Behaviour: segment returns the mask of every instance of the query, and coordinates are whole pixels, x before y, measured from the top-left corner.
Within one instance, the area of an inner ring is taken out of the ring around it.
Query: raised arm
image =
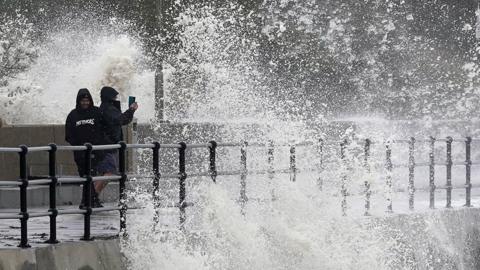
[[[121,120],[120,120],[122,125],[128,125],[133,119],[134,113],[135,111],[131,109],[127,109],[121,116]]]

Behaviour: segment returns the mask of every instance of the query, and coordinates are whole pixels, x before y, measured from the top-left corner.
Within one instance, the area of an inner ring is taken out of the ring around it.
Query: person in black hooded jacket
[[[104,119],[106,136],[109,144],[116,144],[121,141],[123,141],[123,135],[122,126],[127,125],[132,121],[134,113],[138,108],[137,103],[133,103],[128,110],[122,113],[120,103],[117,99],[118,93],[113,87],[103,87],[101,90],[101,101],[100,110]],[[103,175],[107,176],[116,174],[118,165],[117,159],[118,157],[116,150],[106,151],[105,157],[98,167],[99,172]],[[108,182],[106,181],[97,181],[95,184],[95,189],[98,194],[104,189]]]
[[[101,90],[101,102],[100,109],[105,121],[107,138],[109,139],[111,144],[115,144],[123,140],[122,125],[128,125],[132,121],[134,114],[138,107],[139,106],[135,103],[132,104],[129,109],[122,113],[121,110],[120,101],[117,100],[118,92],[114,88],[110,87],[103,87]]]
[[[78,91],[76,102],[76,107],[69,114],[66,120],[65,131],[65,140],[72,145],[83,145],[86,143],[90,143],[93,145],[99,145],[107,143],[108,141],[106,137],[103,117],[99,108],[95,106],[91,95],[88,89],[83,88]],[[86,174],[85,169],[85,160],[84,151],[74,151],[74,159],[77,165],[79,175],[83,176]],[[92,156],[92,169],[91,174],[96,175],[97,173],[96,168],[103,159],[105,155],[103,151],[93,151]],[[96,193],[92,193],[93,203],[93,207],[101,207]],[[85,191],[86,187],[84,186],[80,208],[84,207],[86,194]]]

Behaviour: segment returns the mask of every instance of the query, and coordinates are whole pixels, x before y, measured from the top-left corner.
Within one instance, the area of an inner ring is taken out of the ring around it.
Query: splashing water
[[[368,5],[371,1],[347,4],[342,1],[327,1],[324,5],[312,1],[265,1],[256,12],[247,12],[245,7],[231,2],[214,7],[207,5],[184,8],[175,20],[181,45],[176,52],[165,59],[164,68],[167,112],[167,119],[177,122],[246,124],[255,123],[265,127],[263,138],[277,142],[316,141],[327,116],[372,113],[380,111],[379,116],[413,111],[398,117],[424,116],[466,116],[478,98],[476,90],[477,68],[475,63],[458,64],[472,60],[459,55],[455,61],[444,63],[443,51],[434,49],[433,39],[415,32],[411,25],[418,17],[412,11],[392,2]],[[423,234],[431,243],[440,242],[439,253],[454,257],[459,248],[446,235],[447,228],[438,225],[447,223],[434,217],[426,217],[403,226],[362,217],[364,201],[359,195],[348,203],[349,217],[341,216],[340,206],[339,177],[348,168],[332,168],[320,175],[326,179],[323,191],[317,185],[318,176],[313,173],[302,175],[295,184],[280,175],[271,180],[256,176],[248,180],[249,199],[243,216],[237,201],[237,178],[219,177],[219,184],[211,184],[209,179],[189,179],[188,196],[195,205],[187,210],[188,217],[186,233],[175,230],[176,213],[166,208],[161,216],[167,222],[152,232],[153,209],[150,196],[146,190],[136,190],[129,196],[146,209],[129,215],[129,239],[125,241],[123,249],[132,269],[434,269],[435,261],[428,246],[408,243],[403,237],[420,224],[428,223]],[[9,82],[8,87],[30,88],[30,93],[17,98],[8,97],[7,120],[13,123],[61,123],[74,104],[77,89],[85,87],[91,89],[98,104],[99,90],[104,84],[119,88],[123,99],[129,95],[136,95],[141,107],[136,115],[141,122],[148,122],[153,116],[154,73],[147,65],[148,60],[138,38],[119,27],[102,27],[86,24],[80,32],[57,27],[49,33],[39,48],[39,57],[32,67]],[[348,184],[351,193],[361,193],[365,179],[371,178],[372,190],[380,197],[375,215],[384,216],[384,199],[391,195],[385,190],[383,169],[366,176],[359,153],[362,145],[351,145],[347,157],[354,164]],[[394,133],[382,121],[365,125],[364,133],[379,139],[407,133],[400,125]],[[248,129],[236,129],[233,124],[224,137],[223,141],[238,141],[252,135]],[[458,102],[448,95],[465,86],[457,81],[467,78],[468,88]],[[371,15],[361,19],[364,27],[357,26],[361,7]],[[302,166],[314,168],[317,161],[313,158],[303,160]],[[341,136],[354,137],[359,135],[348,128]],[[452,91],[437,92],[433,86],[437,84]],[[383,156],[374,154],[372,162],[383,162]],[[332,151],[329,157],[338,162],[338,152]],[[252,164],[260,167],[265,164],[260,158]],[[405,182],[394,182],[397,188],[405,188]],[[166,204],[175,204],[174,196],[167,198]],[[406,151],[398,153],[398,159],[405,159]],[[455,261],[452,265],[462,269],[462,262]],[[275,190],[275,201],[270,199],[270,190]],[[176,193],[177,185],[171,184],[169,190]],[[438,72],[424,66],[441,67]],[[233,166],[233,158],[223,162]],[[439,80],[432,83],[430,76]],[[467,26],[462,31],[472,31]],[[288,158],[275,160],[280,163]]]
[[[2,98],[8,101],[9,105],[4,108],[8,123],[17,124],[50,123],[63,123],[68,112],[74,108],[77,91],[81,88],[88,88],[92,93],[95,103],[99,105],[101,87],[108,85],[116,88],[120,93],[120,100],[126,104],[128,95],[136,95],[144,108],[135,115],[144,123],[151,118],[153,109],[153,91],[143,90],[153,88],[153,73],[147,69],[142,69],[140,64],[142,57],[141,48],[132,37],[126,34],[119,35],[98,28],[94,24],[83,32],[64,30],[59,30],[48,34],[48,37],[39,48],[39,56],[35,63],[25,72],[10,80],[4,91],[8,93],[10,89],[21,87],[29,90],[25,95]]]
[[[142,222],[136,222],[133,239],[129,241],[127,253],[134,251],[135,256],[129,256],[135,269],[297,269],[352,269],[356,266],[360,269],[385,269],[388,264],[384,255],[391,244],[374,231],[366,230],[364,221],[344,218],[330,211],[332,206],[328,200],[305,189],[301,189],[297,183],[282,182],[276,185],[278,197],[274,203],[252,203],[245,216],[241,216],[238,205],[223,185],[200,184],[195,190],[203,197],[195,204],[195,208],[203,210],[193,210],[192,219],[196,219],[199,224],[194,225],[200,230],[190,230],[191,234],[184,235],[179,232],[166,237],[159,233],[152,236],[151,227]],[[147,220],[146,224],[151,224],[151,220]]]

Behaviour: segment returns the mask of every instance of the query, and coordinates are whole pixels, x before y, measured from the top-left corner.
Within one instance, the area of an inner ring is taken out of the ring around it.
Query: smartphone
[[[136,102],[136,97],[134,96],[129,96],[128,102],[129,106],[129,107],[134,103]]]

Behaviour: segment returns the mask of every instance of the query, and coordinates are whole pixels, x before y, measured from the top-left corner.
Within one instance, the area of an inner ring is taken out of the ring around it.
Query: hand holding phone
[[[136,111],[138,108],[138,104],[136,102],[136,98],[133,96],[129,96],[129,107],[131,110]]]
[[[129,103],[129,107],[134,103],[136,102],[136,97],[134,96],[129,96],[128,103],[129,101],[128,105]]]

